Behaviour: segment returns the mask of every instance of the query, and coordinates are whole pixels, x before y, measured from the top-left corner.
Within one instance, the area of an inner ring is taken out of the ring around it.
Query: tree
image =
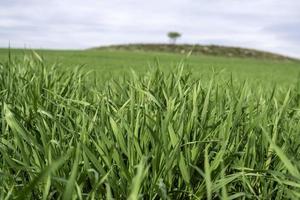
[[[181,34],[177,32],[170,32],[166,35],[169,37],[171,43],[174,44],[175,44],[177,39],[182,36],[181,35]]]

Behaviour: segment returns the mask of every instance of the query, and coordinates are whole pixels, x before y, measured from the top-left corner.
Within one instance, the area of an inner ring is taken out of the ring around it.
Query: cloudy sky
[[[254,48],[276,52],[300,58],[300,0],[153,0],[149,1],[135,0],[0,0],[0,47],[8,47],[9,43],[13,47],[40,48],[79,49],[102,45],[139,42],[148,43],[156,43],[169,42],[165,34],[169,31],[178,31],[184,35],[179,42],[184,43],[216,44]]]

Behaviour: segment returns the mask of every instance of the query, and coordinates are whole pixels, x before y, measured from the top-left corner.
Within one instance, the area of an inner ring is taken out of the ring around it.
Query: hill
[[[91,48],[94,49],[117,50],[141,51],[170,52],[175,53],[186,54],[192,50],[193,55],[205,55],[216,56],[231,57],[250,58],[280,60],[295,60],[292,58],[285,56],[273,53],[245,48],[214,45],[202,45],[180,44],[176,45],[170,44],[129,44],[127,45],[114,45],[99,47]]]

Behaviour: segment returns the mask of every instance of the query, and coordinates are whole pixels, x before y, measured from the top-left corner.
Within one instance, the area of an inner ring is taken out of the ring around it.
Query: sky
[[[237,46],[264,50],[300,58],[300,0],[153,0],[149,1],[137,0],[0,0],[0,47],[39,48],[64,49],[83,49],[103,45],[137,43],[168,43],[167,32],[172,31],[180,32],[182,36],[177,43],[204,44],[212,44],[230,46]]]

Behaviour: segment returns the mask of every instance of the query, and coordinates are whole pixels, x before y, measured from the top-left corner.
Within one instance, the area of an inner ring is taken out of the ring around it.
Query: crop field
[[[216,57],[212,56],[189,56],[169,53],[95,50],[81,51],[56,51],[44,50],[32,53],[21,50],[12,50],[9,58],[7,49],[1,49],[0,54],[0,199],[154,199],[300,199],[300,81],[297,77],[300,70],[299,61]]]
[[[83,51],[77,50],[37,50],[38,54],[48,63],[59,63],[61,69],[73,69],[75,66],[84,65],[84,70],[96,72],[98,82],[105,81],[113,77],[117,78],[122,74],[130,72],[131,68],[139,74],[141,74],[153,67],[159,67],[162,71],[167,72],[177,67],[179,63],[184,62],[184,70],[192,72],[192,76],[202,80],[209,81],[212,71],[221,72],[220,76],[224,79],[229,79],[232,74],[234,79],[242,81],[247,80],[251,83],[259,83],[271,85],[275,84],[284,85],[294,84],[298,78],[300,70],[300,60],[282,60],[260,59],[248,58],[226,57],[218,56],[196,55],[193,54],[187,58],[187,54],[175,54],[171,53],[150,51],[150,52],[137,51],[117,50],[112,49],[110,50],[102,49],[104,50],[91,50]],[[22,59],[26,54],[30,54],[31,50],[11,49],[12,57]],[[0,61],[6,61],[8,58],[8,49],[0,49]]]

